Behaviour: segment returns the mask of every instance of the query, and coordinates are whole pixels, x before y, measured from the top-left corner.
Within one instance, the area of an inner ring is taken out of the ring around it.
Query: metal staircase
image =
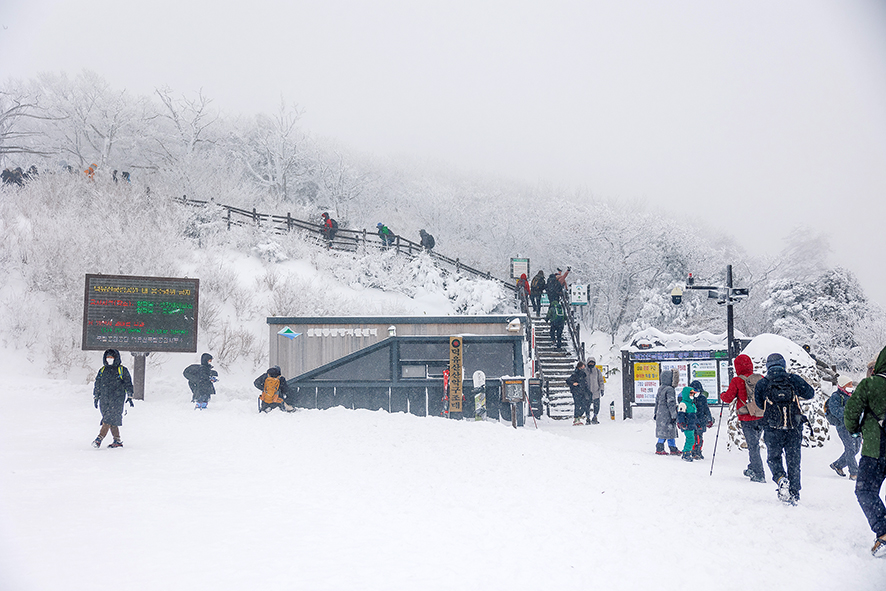
[[[549,417],[556,419],[573,419],[574,409],[573,399],[565,380],[574,370],[578,359],[570,338],[568,325],[564,331],[563,340],[564,349],[556,349],[551,338],[549,323],[542,317],[533,317],[532,321],[535,331],[538,370],[544,379],[544,398],[546,413]]]

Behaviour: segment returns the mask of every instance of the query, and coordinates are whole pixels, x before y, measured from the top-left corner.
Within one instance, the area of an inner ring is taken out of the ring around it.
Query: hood
[[[750,357],[744,354],[739,354],[734,361],[734,365],[737,375],[746,376],[753,374],[753,363]]]
[[[682,401],[687,403],[692,401],[693,397],[692,393],[694,388],[687,386],[682,389],[680,397]]]
[[[784,358],[781,354],[777,353],[772,353],[767,357],[766,362],[766,367],[768,372],[774,367],[779,366],[783,369],[786,369],[786,363]]]
[[[660,373],[660,384],[663,385],[668,385],[668,386],[672,385],[672,377],[673,373],[672,370],[665,370]]]
[[[690,382],[689,387],[696,391],[700,393],[704,391],[704,389],[700,381],[696,380],[693,380],[695,381]]]
[[[113,366],[115,367],[121,365],[121,357],[119,351],[112,349],[107,349],[102,357],[103,361],[103,365],[107,365],[106,358],[110,355],[114,356],[114,361]]]
[[[203,353],[201,357],[201,365],[211,366],[209,362],[210,360],[215,358],[210,354],[208,353]]]
[[[524,273],[522,273],[520,279],[526,281],[527,279],[527,275]]]
[[[279,367],[275,366],[271,368],[267,371],[268,376],[273,377],[275,378],[280,376],[281,375],[281,371]]]
[[[883,373],[886,369],[886,347],[884,347],[879,354],[876,361],[874,365],[873,374]]]

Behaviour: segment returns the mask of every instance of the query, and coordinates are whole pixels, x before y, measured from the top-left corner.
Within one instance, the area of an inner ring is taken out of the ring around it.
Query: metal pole
[[[145,378],[146,358],[149,353],[141,352],[133,352],[132,354],[134,358],[133,385],[133,399],[144,400],[145,384]]]
[[[733,303],[731,295],[731,290],[733,286],[732,265],[727,265],[726,285],[727,289],[727,342],[728,370],[729,382],[733,377],[733,367],[734,351],[733,347],[734,339],[734,326]]]

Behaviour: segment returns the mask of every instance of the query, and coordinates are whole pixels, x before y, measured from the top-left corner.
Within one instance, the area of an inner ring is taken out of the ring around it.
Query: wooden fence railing
[[[424,250],[420,243],[411,241],[401,236],[395,236],[392,244],[388,245],[384,244],[376,232],[369,232],[365,229],[359,230],[340,228],[336,232],[332,241],[327,241],[323,235],[321,225],[294,218],[287,212],[286,216],[260,213],[254,207],[251,211],[231,206],[192,199],[183,196],[174,200],[184,205],[198,207],[214,205],[225,210],[224,218],[229,230],[233,225],[240,226],[251,224],[266,227],[272,231],[282,234],[297,230],[316,235],[318,241],[326,242],[331,249],[354,252],[359,246],[374,245],[381,249],[390,249],[409,256],[416,256]],[[484,272],[461,262],[458,257],[454,259],[432,250],[427,253],[434,259],[455,270],[498,282],[511,291],[516,291],[515,284],[493,277],[489,271]]]

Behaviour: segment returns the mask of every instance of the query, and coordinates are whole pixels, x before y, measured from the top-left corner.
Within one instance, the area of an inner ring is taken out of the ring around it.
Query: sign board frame
[[[519,279],[524,272],[530,278],[530,258],[510,258],[510,275],[512,279]]]
[[[86,274],[85,281],[82,336],[81,346],[83,351],[101,351],[112,348],[135,352],[197,352],[199,301],[199,279],[116,275]]]

